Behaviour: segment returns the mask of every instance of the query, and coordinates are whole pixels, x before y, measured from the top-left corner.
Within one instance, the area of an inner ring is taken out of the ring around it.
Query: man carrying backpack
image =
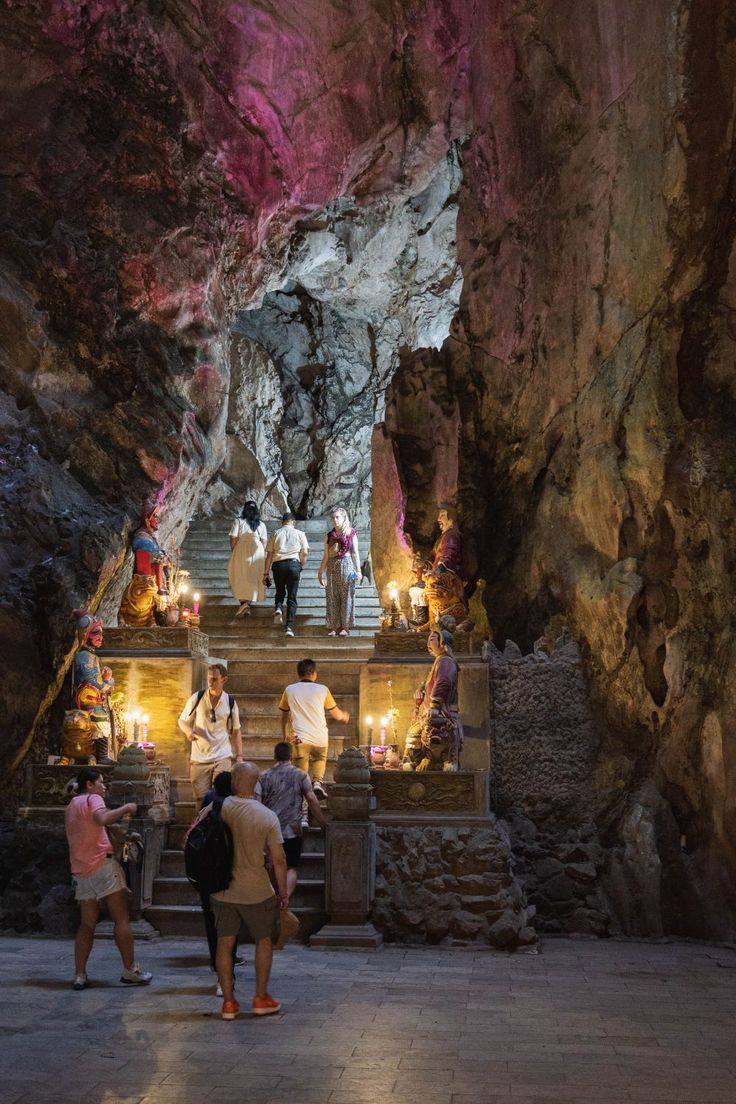
[[[280,1002],[271,996],[267,989],[272,960],[273,944],[279,933],[279,913],[288,907],[287,869],[278,817],[254,796],[259,776],[259,769],[253,762],[237,763],[232,772],[233,796],[226,798],[222,806],[221,818],[232,834],[233,850],[232,878],[227,889],[212,893],[211,900],[216,919],[218,939],[216,960],[219,980],[223,993],[222,1019],[233,1020],[238,1016],[239,1005],[234,996],[233,985],[232,952],[241,924],[255,942],[256,993],[250,1011],[255,1015],[267,1015],[279,1012]],[[278,891],[276,896],[264,863],[264,852],[268,853]]]
[[[206,691],[199,691],[189,698],[177,722],[191,745],[190,760],[190,779],[194,793],[195,801],[199,804],[211,786],[214,779],[220,772],[232,769],[234,752],[235,762],[242,762],[243,754],[240,722],[237,703],[233,697],[224,691],[228,671],[223,664],[215,663],[208,667],[208,687]]]

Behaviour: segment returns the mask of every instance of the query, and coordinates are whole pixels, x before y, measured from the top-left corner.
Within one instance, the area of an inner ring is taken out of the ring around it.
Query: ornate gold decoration
[[[142,628],[123,626],[106,631],[103,653],[119,653],[128,654],[136,652],[147,652],[153,654],[182,653],[206,657],[208,653],[209,640],[207,635],[185,625]]]
[[[451,772],[423,773],[420,781],[414,772],[371,771],[371,782],[374,788],[377,812],[436,812],[476,814],[479,810],[476,791],[475,772]]]

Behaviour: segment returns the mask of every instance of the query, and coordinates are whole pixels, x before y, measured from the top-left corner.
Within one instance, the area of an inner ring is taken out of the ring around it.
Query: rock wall
[[[527,909],[522,889],[512,873],[509,838],[502,824],[494,819],[486,827],[401,827],[377,826],[377,858],[376,891],[372,920],[387,940],[412,944],[466,945],[475,943],[507,950],[534,946],[537,937],[528,922],[534,911]]]
[[[527,656],[510,640],[502,652],[490,645],[489,664],[492,728],[492,794],[496,812],[506,820],[512,847],[514,871],[536,911],[533,924],[542,932],[570,932],[600,935],[622,930],[620,921],[602,889],[605,856],[594,820],[595,771],[600,735],[593,717],[579,649],[564,628],[554,644],[540,640]]]
[[[511,636],[527,648],[561,615],[580,641],[601,739],[592,796],[593,817],[612,860],[610,892],[631,931],[732,938],[736,922],[736,790],[733,629],[736,492],[734,335],[734,142],[736,55],[731,6],[721,1],[640,4],[632,2],[511,3],[487,6],[470,61],[475,125],[464,150],[457,244],[465,279],[458,318],[441,352],[403,357],[385,415],[394,438],[411,540],[428,543],[431,514],[426,501],[438,491],[441,475],[459,504],[470,547],[468,569],[487,578],[489,613],[498,643]],[[435,447],[439,411],[458,428]],[[658,871],[658,894],[641,896],[648,871]],[[495,60],[480,73],[481,58]]]
[[[19,933],[42,932],[55,935],[72,935],[78,924],[78,914],[69,868],[68,847],[62,825],[33,822],[18,823],[10,819],[0,822],[0,929]]]
[[[355,329],[323,361],[294,355],[308,332],[327,342],[346,300],[347,226],[355,213],[360,251],[375,257],[353,295],[381,268],[374,212],[396,227],[457,148],[463,175],[447,213],[432,217],[451,256],[423,267],[421,211],[406,254],[390,246],[400,275],[385,330],[396,368],[386,412],[386,467],[405,501],[389,542],[401,566],[408,543],[428,544],[436,498],[457,498],[466,532],[468,577],[485,576],[493,631],[528,646],[560,615],[580,641],[600,734],[591,812],[610,862],[610,888],[632,930],[730,936],[736,924],[735,663],[733,637],[736,451],[734,443],[734,146],[736,39],[728,0],[512,0],[330,5],[298,0],[288,18],[273,0],[226,3],[18,0],[0,12],[3,191],[0,278],[1,567],[0,640],[7,658],[0,700],[6,721],[0,755],[4,778],[29,752],[59,688],[73,645],[66,609],[119,593],[126,540],[145,494],[157,491],[166,501],[163,537],[176,541],[224,458],[229,465],[211,498],[255,488],[276,512],[284,499],[332,498],[318,471],[330,419],[308,428],[300,413],[354,345]],[[282,463],[278,436],[247,427],[230,392],[234,362],[249,394],[258,365],[281,384],[284,418],[296,418],[296,448]],[[302,302],[309,308],[292,341],[260,332],[255,315]],[[443,323],[413,334],[401,296],[423,286]],[[378,391],[359,401],[343,380],[337,390],[360,408],[360,421],[379,415]],[[638,894],[648,866],[661,868],[661,893],[644,905]],[[365,471],[350,463],[349,500],[360,502]],[[250,314],[255,338],[230,338],[242,311]],[[270,360],[245,349],[244,340],[258,341]]]
[[[391,8],[362,2],[340,9],[304,0],[286,21],[278,4],[103,1],[88,5],[20,0],[0,11],[0,149],[3,161],[0,272],[0,436],[2,568],[0,639],[6,659],[0,701],[6,721],[0,751],[3,777],[18,766],[39,738],[72,656],[74,638],[67,610],[87,603],[113,617],[130,565],[124,551],[144,498],[153,493],[166,503],[161,533],[169,547],[179,541],[200,500],[205,508],[252,491],[275,513],[319,481],[320,440],[310,454],[286,375],[299,365],[272,362],[283,392],[271,405],[270,427],[285,412],[275,435],[242,412],[266,358],[230,334],[240,311],[260,311],[267,293],[293,295],[295,271],[318,311],[321,291],[332,281],[366,283],[361,259],[350,269],[349,246],[368,258],[377,294],[390,281],[400,299],[385,323],[386,344],[442,339],[458,299],[461,277],[454,249],[457,183],[454,144],[466,127],[468,14],[463,3]],[[388,276],[375,267],[383,256],[380,219],[396,218]],[[305,402],[319,396],[319,359],[310,353],[302,381]],[[346,496],[358,505],[367,474],[361,469]],[[297,462],[306,455],[312,465],[305,485],[295,478]],[[379,388],[363,404],[363,420],[373,416]],[[224,476],[206,496],[202,492],[225,460]],[[312,435],[332,432],[326,411]],[[322,247],[332,233],[332,274]],[[355,387],[345,386],[346,401],[356,406]],[[411,306],[416,276],[422,302]],[[230,395],[232,364],[239,392]],[[319,506],[334,496],[325,486]]]

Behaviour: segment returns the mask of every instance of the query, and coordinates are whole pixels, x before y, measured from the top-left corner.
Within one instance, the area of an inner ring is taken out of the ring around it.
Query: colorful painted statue
[[[441,505],[438,511],[438,522],[441,532],[432,552],[431,560],[414,568],[418,576],[423,579],[425,586],[424,592],[429,612],[427,626],[434,629],[442,616],[450,616],[455,619],[458,631],[469,632],[473,626],[469,614],[468,605],[461,573],[462,537],[457,525],[457,515],[452,507]]]
[[[110,668],[101,664],[95,650],[101,646],[103,637],[103,624],[101,620],[92,616],[87,610],[75,610],[73,615],[77,620],[78,649],[74,657],[72,671],[72,709],[65,714],[64,733],[69,735],[69,748],[78,746],[85,727],[79,714],[85,714],[91,728],[88,733],[91,744],[92,756],[87,755],[88,761],[101,762],[111,761],[113,734],[111,720],[110,696],[115,686]],[[76,754],[68,758],[79,761]],[[66,742],[63,758],[67,758]]]
[[[170,568],[168,556],[157,540],[156,533],[160,518],[160,507],[148,504],[144,509],[143,524],[135,533],[132,539],[132,547],[134,554],[134,572],[130,583],[124,593],[118,616],[119,624],[137,627],[150,627],[156,624],[155,614],[161,599],[168,597],[170,578]]]
[[[442,621],[444,627],[431,631],[428,637],[427,649],[435,658],[428,678],[415,695],[415,715],[407,734],[404,757],[404,768],[420,771],[458,771],[463,739],[462,725],[457,708],[458,665],[452,650],[453,635],[451,629],[453,619],[447,618]]]

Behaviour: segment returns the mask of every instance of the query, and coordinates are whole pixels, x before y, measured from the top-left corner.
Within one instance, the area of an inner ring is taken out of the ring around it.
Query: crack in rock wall
[[[348,194],[357,206],[405,201],[426,191],[453,142],[467,131],[469,18],[463,3],[394,8],[362,3],[341,8],[300,0],[287,21],[281,5],[237,0],[229,5],[111,0],[95,2],[21,0],[0,10],[2,203],[0,226],[0,380],[5,395],[0,416],[4,590],[0,600],[0,635],[6,662],[0,695],[6,722],[0,753],[4,777],[28,755],[57,749],[58,733],[48,722],[75,647],[68,609],[89,604],[112,620],[131,565],[125,549],[145,497],[155,494],[165,502],[161,536],[168,547],[179,542],[194,511],[228,492],[222,480],[204,497],[204,489],[222,464],[239,487],[262,484],[278,511],[291,492],[280,473],[280,442],[269,437],[271,423],[240,414],[248,399],[272,406],[265,364],[229,332],[236,310],[259,305],[267,291],[284,289],[285,249],[296,250],[295,226]],[[228,405],[231,370],[241,387]]]
[[[601,739],[592,802],[600,838],[611,859],[604,887],[627,932],[733,939],[736,926],[736,765],[733,749],[736,661],[733,633],[736,488],[734,333],[736,53],[732,11],[720,0],[644,6],[623,0],[588,4],[507,3],[489,12],[470,67],[492,46],[495,64],[473,90],[476,126],[466,148],[457,241],[465,278],[457,323],[440,353],[403,359],[385,415],[407,508],[409,538],[425,543],[430,518],[421,504],[436,489],[433,410],[451,408],[459,429],[445,467],[456,474],[455,492],[470,545],[469,571],[487,578],[489,614],[499,643],[508,635],[526,647],[562,618],[581,643]],[[398,540],[388,558],[405,555]]]
[[[454,145],[424,188],[412,196],[386,196],[367,205],[343,197],[299,224],[288,245],[282,270],[267,283],[281,288],[267,292],[260,307],[237,312],[233,355],[245,369],[233,372],[231,414],[228,423],[228,458],[221,477],[239,499],[252,495],[274,496],[269,502],[277,512],[285,500],[300,516],[320,516],[339,503],[347,507],[352,519],[364,525],[368,521],[371,489],[370,450],[372,426],[383,418],[385,390],[397,366],[400,349],[439,348],[447,337],[459,300],[463,280],[456,258],[457,197],[461,181],[459,149]],[[252,395],[253,359],[259,357],[264,367],[257,400]],[[254,476],[242,450],[261,459],[262,470]],[[242,337],[269,354],[270,364],[266,367],[263,358]]]

